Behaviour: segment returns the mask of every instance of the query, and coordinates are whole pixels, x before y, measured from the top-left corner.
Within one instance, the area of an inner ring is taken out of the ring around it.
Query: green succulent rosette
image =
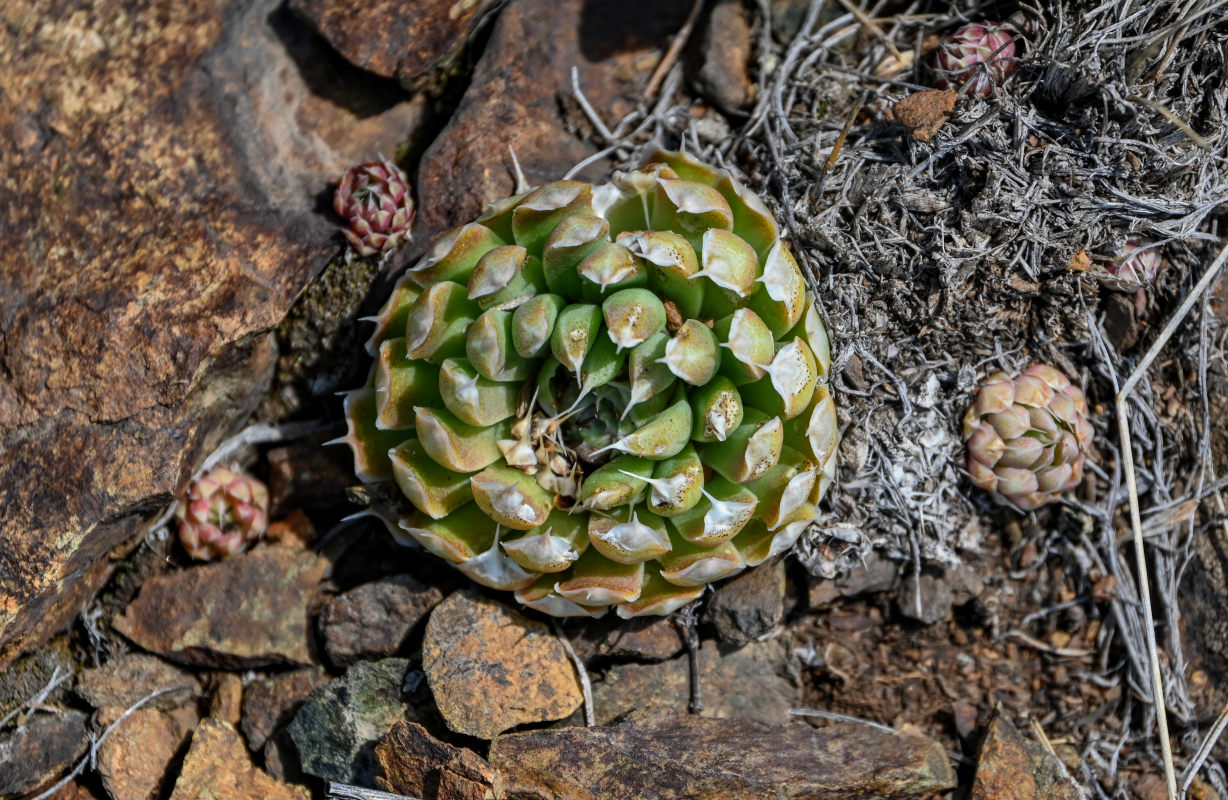
[[[705,587],[790,548],[813,518],[834,473],[838,423],[827,381],[831,360],[828,336],[796,262],[763,202],[728,174],[679,153],[658,152],[647,166],[597,186],[565,179],[497,203],[475,221],[443,235],[424,258],[401,278],[379,316],[368,348],[375,362],[366,386],[347,395],[345,409],[357,476],[364,482],[394,481],[409,501],[389,526],[485,586],[512,591],[521,604],[558,616],[599,615],[612,606],[623,617],[668,613],[702,594]]]

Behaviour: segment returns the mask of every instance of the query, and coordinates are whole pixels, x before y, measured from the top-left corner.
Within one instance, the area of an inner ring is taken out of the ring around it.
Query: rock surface
[[[496,4],[493,0],[416,0],[412,14],[406,14],[406,5],[396,0],[381,0],[360,3],[353,0],[291,0],[290,7],[309,22],[341,55],[358,67],[384,77],[395,78],[408,87],[420,87],[424,75],[447,67],[460,53],[473,29]]]
[[[572,637],[573,648],[585,663],[600,658],[648,661],[661,661],[678,655],[685,646],[677,626],[667,618],[640,617],[628,620],[612,619],[585,620],[579,632]]]
[[[146,706],[166,710],[174,709],[192,700],[200,691],[200,684],[194,675],[150,654],[131,652],[118,655],[99,667],[83,669],[77,676],[75,692],[95,708],[113,707],[128,708],[153,692],[169,689],[176,689],[150,700]]]
[[[373,747],[398,722],[413,721],[410,709],[405,701],[403,686],[409,663],[406,659],[385,659],[377,662],[361,662],[353,666],[342,676],[318,688],[305,700],[287,730],[298,751],[304,772],[324,779],[359,785],[371,785],[374,775]]]
[[[562,719],[577,709],[582,701],[578,678],[562,644],[544,623],[534,621],[498,602],[466,590],[453,593],[430,614],[423,644],[423,667],[440,713],[452,731],[486,739],[519,724]]]
[[[940,744],[911,731],[888,734],[859,724],[835,724],[818,730],[797,722],[779,727],[745,720],[713,720],[661,712],[643,712],[613,727],[571,728],[500,735],[491,745],[489,762],[506,777],[508,794],[520,800],[580,800],[615,797],[625,800],[677,800],[700,797],[710,800],[797,798],[810,797],[826,800],[851,800],[871,797],[918,798],[955,786],[956,777]]]
[[[309,609],[315,591],[327,571],[328,562],[309,552],[287,547],[264,546],[226,560],[152,578],[142,586],[140,594],[114,622],[115,629],[142,647],[182,663],[225,669],[242,669],[284,664],[311,664]]]
[[[239,734],[229,723],[210,718],[203,721],[195,732],[170,800],[301,800],[310,800],[311,794],[305,787],[288,785],[277,781],[253,765]]]
[[[382,149],[391,153],[422,113],[402,95],[369,106],[361,72],[344,102],[329,93],[327,59],[285,25],[276,0],[164,3],[140,0],[120,6],[100,0],[79,4],[17,0],[6,5],[0,33],[0,128],[8,145],[0,150],[0,189],[8,211],[0,217],[0,452],[0,541],[0,666],[64,626],[119,563],[108,555],[133,543],[185,485],[206,453],[248,416],[269,383],[277,353],[268,332],[337,248],[334,223],[315,209],[316,197],[346,166]]]
[[[384,790],[414,797],[430,797],[436,800],[481,800],[504,797],[503,777],[473,750],[455,747],[435,739],[422,726],[415,723],[399,722],[375,748],[375,759],[379,768],[377,783]]]
[[[725,113],[736,114],[744,111],[753,99],[755,87],[748,75],[752,50],[751,31],[741,0],[721,0],[710,10],[703,28],[695,73],[692,82],[699,93]]]
[[[416,229],[426,240],[448,228],[468,222],[492,202],[512,194],[517,184],[509,149],[514,151],[530,185],[560,178],[578,162],[595,151],[567,131],[589,124],[580,114],[565,118],[561,109],[571,101],[571,69],[576,68],[583,93],[611,126],[637,103],[655,53],[662,51],[683,21],[692,3],[679,0],[630,0],[613,4],[578,0],[513,0],[500,14],[467,91],[451,121],[422,157],[418,182],[420,202]],[[591,174],[604,177],[604,170],[598,166]]]
[[[184,727],[171,715],[147,705],[137,709],[121,720],[98,748],[97,768],[104,787],[112,800],[150,800],[160,795],[168,767],[193,729]],[[125,709],[109,709],[98,722],[108,724],[122,714]]]
[[[75,710],[60,713],[34,715],[24,725],[9,733],[0,735],[0,797],[19,796],[35,790],[66,772],[87,749],[86,715]]]
[[[410,576],[401,574],[362,585],[330,599],[321,611],[318,623],[325,650],[332,664],[346,666],[358,660],[385,657],[396,654],[405,643],[410,633],[443,598],[442,590],[434,586],[425,586]]]
[[[801,687],[799,665],[790,652],[788,641],[781,637],[763,642],[756,642],[739,649],[723,652],[711,641],[706,641],[700,651],[702,716],[713,718],[744,718],[771,724],[784,724],[792,719],[788,712],[799,704]],[[638,709],[654,707],[685,713],[690,699],[689,656],[684,656],[658,664],[627,664],[614,666],[593,687],[595,717],[600,724],[606,724]]]
[[[999,716],[990,723],[981,746],[975,779],[969,800],[1084,800],[1084,794],[1070,778],[1061,762],[1041,745],[1022,736],[1009,721]]]
[[[842,598],[849,598],[864,594],[887,591],[897,585],[901,568],[899,564],[881,555],[876,551],[872,551],[865,559],[863,564],[835,578],[814,577],[809,588],[808,602],[811,608],[818,608],[833,603]]]
[[[957,93],[950,89],[915,92],[896,102],[893,108],[893,112],[896,119],[914,139],[920,142],[929,142],[937,133],[948,119],[956,101]]]
[[[761,637],[780,624],[784,616],[784,605],[786,590],[785,564],[783,558],[777,558],[774,562],[761,565],[721,584],[706,607],[704,620],[713,626],[721,640],[736,645],[741,645]]]
[[[246,686],[243,692],[241,730],[251,750],[257,751],[263,748],[266,742],[273,733],[290,722],[303,701],[317,688],[328,682],[328,677],[320,668],[309,668],[279,674],[254,681]]]

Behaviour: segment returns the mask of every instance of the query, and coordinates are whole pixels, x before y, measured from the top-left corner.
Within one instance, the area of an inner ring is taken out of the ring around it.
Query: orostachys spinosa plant
[[[354,166],[344,174],[334,192],[334,212],[348,223],[343,233],[353,252],[361,256],[386,255],[408,240],[415,210],[406,173],[390,160],[383,159]]]
[[[1054,367],[1044,364],[1033,364],[1016,376],[997,371],[985,378],[963,420],[963,437],[967,446],[967,468],[975,486],[994,493],[999,499],[1021,510],[1028,511],[1057,500],[1060,494],[1078,486],[1082,480],[1085,460],[1090,450],[1092,434],[1085,397],[1081,389]]]
[[[520,603],[556,615],[599,615],[613,606],[622,617],[667,613],[700,596],[707,585],[789,549],[812,520],[836,469],[837,418],[826,380],[831,361],[828,336],[795,260],[763,202],[728,174],[678,153],[659,152],[648,165],[599,186],[568,180],[553,182],[498,203],[475,221],[441,236],[424,258],[404,274],[378,317],[368,348],[375,360],[366,386],[346,396],[347,437],[361,481],[395,481],[408,502],[389,526],[483,585],[514,592]]]

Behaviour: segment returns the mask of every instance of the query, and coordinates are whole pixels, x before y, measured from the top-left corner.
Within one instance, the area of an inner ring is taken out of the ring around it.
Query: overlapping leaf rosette
[[[831,360],[828,336],[793,258],[763,201],[727,174],[678,153],[661,152],[645,167],[596,186],[564,179],[496,204],[476,221],[444,235],[397,284],[367,347],[376,358],[367,387],[348,394],[345,406],[357,474],[365,482],[395,481],[409,502],[389,526],[483,585],[513,591],[522,604],[557,616],[598,615],[613,606],[622,617],[668,613],[702,594],[705,586],[791,548],[812,519],[835,470],[836,414],[826,380]]]

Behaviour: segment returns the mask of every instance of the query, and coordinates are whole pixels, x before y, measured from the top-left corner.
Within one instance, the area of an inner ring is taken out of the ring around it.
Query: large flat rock
[[[139,538],[143,526],[173,499],[206,453],[248,416],[269,382],[278,353],[268,333],[337,249],[334,223],[317,210],[317,199],[343,168],[380,150],[393,152],[419,114],[402,96],[365,108],[362,85],[347,86],[348,98],[334,98],[308,36],[293,28],[271,0],[37,2],[12,0],[0,12],[0,217],[0,506],[0,663],[64,625],[107,576],[111,554]]]

